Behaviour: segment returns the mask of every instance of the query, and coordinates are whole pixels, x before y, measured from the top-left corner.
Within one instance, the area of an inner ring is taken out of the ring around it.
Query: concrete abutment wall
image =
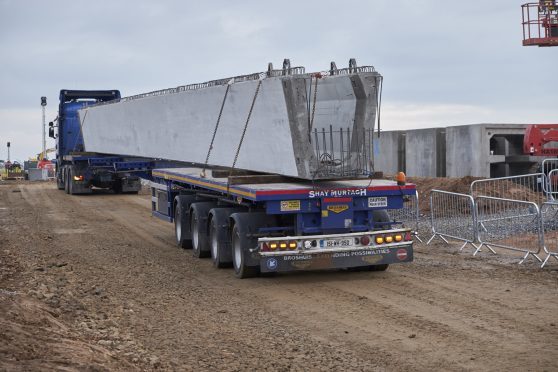
[[[462,177],[466,176],[483,177],[500,177],[528,173],[541,158],[522,154],[522,147],[523,137],[526,125],[522,124],[477,124],[440,128],[433,128],[382,132],[380,137],[375,142],[375,171],[382,171],[386,174],[393,174],[403,170],[408,176],[423,177]]]

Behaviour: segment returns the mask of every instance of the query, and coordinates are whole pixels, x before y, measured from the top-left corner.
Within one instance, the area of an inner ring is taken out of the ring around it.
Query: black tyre
[[[69,169],[67,166],[64,173],[65,182],[64,187],[64,191],[65,189],[66,194],[70,194],[70,178]]]
[[[196,199],[194,195],[179,195],[175,197],[174,204],[174,214],[175,234],[177,245],[182,248],[187,249],[192,249],[191,239],[190,224],[190,219],[189,212],[191,203],[195,202]]]
[[[68,192],[70,195],[74,195],[73,185],[73,181],[74,173],[73,168],[69,168],[69,173],[68,180],[69,178]]]
[[[64,190],[65,188],[65,184],[62,172],[57,172],[56,176],[57,186],[58,190]]]
[[[202,258],[207,258],[211,256],[210,250],[207,220],[208,222],[209,211],[217,205],[215,202],[196,202],[191,205],[190,212],[190,228],[192,236],[192,252],[195,257]]]
[[[388,229],[392,226],[388,223],[392,221],[391,220],[387,211],[383,210],[373,211],[373,216],[374,226],[378,226],[374,230],[381,230]],[[390,264],[381,264],[379,265],[373,265],[362,267],[366,270],[378,272],[387,270]]]
[[[215,267],[219,268],[232,267],[231,231],[230,233],[230,214],[242,211],[234,208],[215,208],[210,211],[209,234],[209,240],[212,262]]]
[[[248,250],[250,246],[241,226],[239,224],[235,224],[231,233],[232,247],[233,265],[235,273],[235,276],[241,279],[253,277],[257,276],[259,273],[259,266],[248,266],[246,255],[250,254]]]
[[[391,223],[391,220],[387,211],[383,210],[376,210],[372,212],[373,214],[374,230],[382,230],[389,229],[391,226],[390,221]]]
[[[379,272],[381,271],[385,271],[388,269],[389,265],[390,264],[382,264],[380,265],[373,265],[368,267],[369,271],[375,271]]]

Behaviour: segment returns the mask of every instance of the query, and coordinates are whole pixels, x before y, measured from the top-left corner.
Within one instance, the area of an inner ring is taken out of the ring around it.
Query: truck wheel
[[[182,248],[187,249],[192,249],[191,241],[190,222],[190,218],[189,213],[191,204],[196,201],[196,197],[193,195],[179,195],[175,197],[174,204],[174,212],[175,234],[177,245]]]
[[[70,194],[70,188],[69,190],[70,184],[70,180],[69,169],[67,166],[64,173],[65,183],[65,185],[64,189],[66,193],[66,194]]]
[[[65,188],[65,183],[64,181],[62,172],[57,172],[56,176],[57,186],[58,190],[64,190]]]
[[[70,166],[68,174],[69,172],[68,180],[69,178],[68,193],[71,195],[75,195],[76,193],[74,189],[74,187],[75,187],[73,178],[76,172],[75,171],[73,167],[71,167]]]
[[[190,223],[192,238],[192,251],[194,256],[200,258],[207,258],[211,256],[209,242],[207,221],[209,215],[209,211],[217,205],[215,202],[196,202],[191,205],[190,219],[191,225]]]
[[[230,214],[243,211],[241,209],[231,208],[215,208],[210,211],[209,234],[209,241],[212,261],[214,266],[218,268],[232,267],[232,253],[231,244],[230,221]]]

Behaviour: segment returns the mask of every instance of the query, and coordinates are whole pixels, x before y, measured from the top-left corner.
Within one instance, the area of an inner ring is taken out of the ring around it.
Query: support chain
[[[319,73],[312,75],[312,77],[315,77],[314,89],[313,102],[311,116],[309,129],[309,133],[312,130],[314,121],[316,105],[317,95],[318,79],[319,79],[323,76]]]
[[[259,80],[250,108],[238,146],[236,152],[232,166],[229,173],[229,179],[232,176],[239,154],[250,120],[255,104],[260,88],[262,84],[262,80]],[[227,193],[229,189],[230,180],[227,180]]]
[[[211,152],[213,148],[214,141],[216,136],[221,119],[226,100],[230,89],[231,84],[228,84],[226,89],[219,113],[210,144],[204,165],[204,166],[200,175],[203,178],[207,177],[206,176],[206,170],[209,160]]]

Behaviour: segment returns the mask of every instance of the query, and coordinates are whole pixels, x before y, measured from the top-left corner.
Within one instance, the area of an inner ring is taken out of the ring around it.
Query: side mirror
[[[53,127],[54,125],[52,121],[50,122],[49,123],[49,127]]]
[[[55,138],[54,129],[51,125],[49,128],[49,137],[54,138]],[[50,124],[52,124],[51,122]]]

